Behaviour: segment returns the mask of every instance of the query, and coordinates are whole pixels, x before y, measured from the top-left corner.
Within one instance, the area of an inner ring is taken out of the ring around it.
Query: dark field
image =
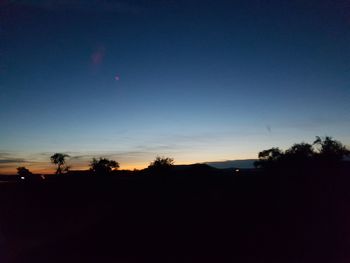
[[[306,175],[287,174],[270,174],[258,172],[248,175],[243,174],[229,175],[199,174],[182,172],[168,175],[114,175],[105,177],[91,176],[63,176],[39,182],[23,182],[0,184],[0,227],[1,262],[268,262],[350,262],[350,179],[348,169],[343,167],[335,171],[318,171],[310,172]]]

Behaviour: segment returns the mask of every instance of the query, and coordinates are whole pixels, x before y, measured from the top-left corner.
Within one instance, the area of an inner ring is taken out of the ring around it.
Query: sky
[[[93,0],[62,1],[0,0],[0,173],[15,173],[18,166],[25,166],[35,172],[55,172],[49,158],[54,152],[63,152],[72,156],[67,162],[75,169],[85,169],[93,157],[106,157],[118,161],[123,169],[144,168],[158,155],[173,157],[176,164],[256,158],[259,151],[276,146],[285,149],[297,142],[312,142],[316,135],[322,136],[329,135],[349,146],[350,142],[350,0],[308,0],[247,0],[243,1],[197,0],[132,0],[103,1]]]

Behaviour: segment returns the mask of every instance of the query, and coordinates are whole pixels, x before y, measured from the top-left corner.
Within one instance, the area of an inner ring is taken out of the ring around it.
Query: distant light
[[[20,177],[21,180],[25,180],[25,177],[23,176]]]
[[[240,172],[240,169],[235,169],[235,172]]]

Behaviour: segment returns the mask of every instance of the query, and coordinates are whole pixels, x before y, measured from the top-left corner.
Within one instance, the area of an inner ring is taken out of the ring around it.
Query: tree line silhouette
[[[258,156],[259,160],[254,163],[255,167],[267,169],[275,168],[298,169],[304,169],[310,167],[323,167],[334,168],[345,158],[350,155],[350,151],[340,142],[328,136],[322,138],[317,135],[315,140],[312,144],[301,142],[303,143],[297,143],[293,145],[287,150],[283,151],[278,148],[272,148],[259,152]]]
[[[303,142],[294,144],[288,149],[284,151],[276,147],[265,150],[258,153],[258,159],[253,165],[258,169],[264,170],[283,169],[288,169],[293,171],[298,170],[304,170],[313,167],[325,167],[330,168],[335,167],[348,156],[350,156],[350,151],[341,142],[336,140],[329,136],[322,137],[316,136],[316,138],[312,144]],[[101,157],[99,158],[93,158],[89,165],[90,169],[88,170],[95,175],[108,175],[120,168],[120,164],[116,161]],[[174,166],[174,160],[173,158],[157,156],[149,165],[145,170],[154,174],[165,174],[170,171]],[[58,175],[69,173],[71,167],[67,163],[66,161],[70,156],[64,153],[55,153],[50,158],[51,163],[56,165],[56,169],[55,174]],[[28,179],[33,177],[33,174],[25,167],[17,167],[17,174],[23,179]]]

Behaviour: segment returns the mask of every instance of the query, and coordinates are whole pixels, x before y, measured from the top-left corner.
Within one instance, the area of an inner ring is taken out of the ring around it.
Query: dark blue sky
[[[173,156],[178,163],[254,158],[260,150],[275,146],[285,148],[296,142],[313,140],[315,135],[330,135],[350,145],[350,3],[346,1],[179,1],[99,1],[95,0],[79,1],[9,1],[0,1],[0,146],[3,170],[22,162],[44,169],[46,160],[50,153],[58,151],[69,152],[76,160],[75,167],[83,167],[90,157],[103,155],[117,159],[123,167],[143,167],[158,154]]]

